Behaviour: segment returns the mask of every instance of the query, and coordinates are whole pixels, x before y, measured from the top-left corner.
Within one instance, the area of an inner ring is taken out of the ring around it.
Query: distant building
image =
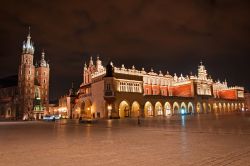
[[[12,76],[10,76],[0,79],[0,119],[15,119],[18,108],[18,76],[16,75]]]
[[[57,103],[53,103],[52,105],[51,103],[49,104],[48,115],[58,115],[59,113],[58,112],[58,108],[59,108]]]
[[[33,42],[32,43],[31,39],[30,31],[27,37],[27,41],[24,41],[23,46],[23,50],[20,58],[21,60],[19,67],[18,74],[17,80],[15,80],[16,84],[12,86],[8,86],[8,88],[4,87],[0,87],[0,91],[5,91],[6,96],[2,95],[2,98],[7,98],[10,93],[14,99],[15,97],[15,102],[9,102],[10,107],[15,109],[13,112],[13,116],[18,119],[41,119],[44,113],[48,108],[49,100],[49,76],[50,70],[48,62],[45,59],[45,54],[43,50],[40,61],[35,66],[33,62],[34,60],[34,54],[35,50]],[[1,104],[1,108],[5,108],[6,104]],[[13,97],[12,91],[15,91],[15,96]],[[16,108],[16,104],[18,107]]]
[[[202,63],[198,67],[198,75],[177,76],[176,74],[172,75],[168,73],[164,74],[160,71],[157,74],[152,68],[150,72],[146,72],[143,67],[142,70],[137,70],[134,66],[131,68],[127,68],[123,65],[120,67],[116,67],[110,62],[105,68],[102,64],[102,62],[98,56],[95,64],[91,58],[88,65],[85,63],[83,71],[83,82],[80,86],[74,110],[74,114],[76,114],[80,117],[96,118],[119,118],[143,116],[143,117],[156,116],[164,116],[176,114],[187,114],[217,112],[229,112],[244,109],[244,87],[228,87],[227,82],[213,81],[211,77],[208,76],[207,71]]]
[[[58,104],[54,105],[50,105],[49,108],[49,114],[54,115],[58,115],[63,118],[70,118],[74,117],[72,110],[73,110],[75,104],[76,94],[75,90],[74,89],[73,84],[72,82],[72,86],[69,90],[68,94],[65,95],[60,97],[58,101]]]

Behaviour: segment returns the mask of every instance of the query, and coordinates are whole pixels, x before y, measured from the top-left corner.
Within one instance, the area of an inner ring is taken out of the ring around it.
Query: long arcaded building
[[[91,58],[88,65],[85,64],[83,74],[83,82],[80,86],[77,95],[74,108],[72,113],[74,118],[84,117],[105,118],[119,118],[134,117],[165,116],[179,114],[221,112],[227,112],[240,110],[244,110],[244,88],[236,86],[232,87],[228,87],[227,82],[213,81],[213,79],[208,76],[207,71],[202,63],[198,67],[198,71],[197,75],[178,76],[175,74],[171,76],[168,72],[164,75],[160,70],[158,74],[152,70],[148,72],[143,69],[137,70],[134,66],[129,69],[123,65],[120,67],[116,67],[110,62],[105,68],[102,64],[102,62],[98,56],[95,64]]]

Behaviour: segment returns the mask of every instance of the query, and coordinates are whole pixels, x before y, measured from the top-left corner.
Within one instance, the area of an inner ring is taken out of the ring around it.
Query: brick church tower
[[[21,62],[19,66],[18,80],[19,96],[19,105],[18,118],[24,118],[24,116],[29,117],[32,115],[33,107],[34,91],[34,83],[35,77],[34,79],[35,70],[35,66],[33,65],[34,53],[34,47],[31,38],[30,31],[27,37],[27,41],[24,41],[23,46],[23,51],[21,57]]]

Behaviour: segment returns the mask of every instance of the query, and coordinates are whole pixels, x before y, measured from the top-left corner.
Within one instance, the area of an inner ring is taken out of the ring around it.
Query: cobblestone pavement
[[[178,116],[141,119],[141,125],[137,125],[137,119],[112,120],[99,120],[93,124],[80,124],[76,121],[70,120],[63,120],[55,122],[45,122],[41,121],[25,122],[0,122],[0,165],[3,166],[14,165],[12,166],[33,165],[37,166],[44,165],[52,165],[56,166],[63,165],[99,165],[103,166],[110,165],[117,166],[134,165],[138,166],[149,165],[159,166],[172,165],[204,166],[211,165],[227,165],[250,166],[250,113],[235,113],[219,115],[209,114],[190,116]]]

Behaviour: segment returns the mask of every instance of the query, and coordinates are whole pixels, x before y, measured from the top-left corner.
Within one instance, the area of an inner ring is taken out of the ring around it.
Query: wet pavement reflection
[[[242,113],[207,114],[180,116],[141,118],[139,126],[137,118],[119,119],[106,120],[102,119],[92,124],[84,124],[80,123],[76,120],[62,120],[54,122],[35,121],[27,122],[0,122],[0,165],[32,165],[129,165],[247,165],[250,158],[250,112],[244,112]]]

